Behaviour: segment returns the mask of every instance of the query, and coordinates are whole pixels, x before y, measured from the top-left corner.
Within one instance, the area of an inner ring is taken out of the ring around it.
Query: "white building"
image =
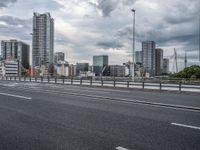
[[[21,68],[19,66],[19,62],[17,61],[6,61],[2,62],[4,63],[3,67],[4,65],[3,70],[4,76],[9,77],[15,77],[20,75],[18,74],[22,74],[19,72],[21,72],[19,68]]]
[[[0,64],[0,77],[4,77],[5,75],[5,68],[3,63],[1,61]]]
[[[63,61],[59,61],[57,65],[56,64],[57,71],[57,73],[59,76],[63,76],[68,77],[69,75],[69,64],[67,62]]]

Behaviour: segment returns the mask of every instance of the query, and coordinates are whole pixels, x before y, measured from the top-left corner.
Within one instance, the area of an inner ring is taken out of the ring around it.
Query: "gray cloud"
[[[1,34],[5,36],[12,37],[14,37],[18,39],[19,37],[22,41],[23,40],[31,39],[30,33],[32,32],[32,19],[21,19],[16,17],[8,16],[0,16],[0,22],[2,22],[5,24],[1,24],[0,31]]]
[[[110,48],[117,49],[124,47],[124,46],[121,42],[112,40],[113,41],[109,40],[111,41],[107,40],[103,40],[105,41],[101,41],[96,44],[98,47],[108,49]]]
[[[8,5],[8,4],[17,2],[17,0],[0,0],[0,8],[7,7]]]
[[[111,13],[118,8],[118,6],[122,5],[126,6],[127,5],[132,5],[132,7],[137,0],[98,0],[97,3],[89,2],[89,3],[97,9],[99,9],[102,13],[103,16],[106,17],[110,16]]]
[[[75,60],[87,59],[88,61],[94,55],[109,52],[109,48],[117,49],[125,55],[131,51],[132,41],[132,15],[130,9],[135,7],[136,11],[136,38],[137,42],[136,45],[137,50],[141,50],[141,41],[148,40],[152,40],[156,41],[158,46],[165,49],[173,49],[173,47],[177,47],[181,49],[195,49],[198,45],[198,22],[197,17],[199,13],[199,0],[167,0],[163,1],[157,0],[90,0],[84,0],[80,1],[76,0],[33,0],[35,1],[27,0],[18,0],[21,5],[9,7],[9,4],[16,2],[16,0],[0,0],[0,8],[5,7],[5,12],[9,16],[0,16],[0,36],[4,38],[7,37],[15,37],[22,40],[29,40],[31,43],[31,37],[29,34],[32,30],[32,11],[37,11],[41,13],[49,11],[55,20],[55,51],[65,51]],[[164,55],[171,55],[167,50]],[[110,59],[117,60],[114,57]]]

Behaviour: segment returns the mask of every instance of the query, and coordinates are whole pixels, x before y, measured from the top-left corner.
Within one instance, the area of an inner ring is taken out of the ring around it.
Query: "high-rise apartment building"
[[[162,74],[163,72],[163,50],[158,48],[159,49],[155,49],[155,75],[157,75],[157,76]]]
[[[151,76],[155,76],[155,51],[156,43],[153,41],[143,41],[142,44],[142,64],[147,73],[151,74],[149,75]]]
[[[137,51],[135,52],[136,60],[136,64],[142,64],[142,51]]]
[[[51,17],[50,13],[38,14],[40,13],[34,13],[33,20],[33,25],[32,44],[32,63],[33,67],[39,66],[43,65],[48,68],[52,66],[53,64],[54,46],[54,19],[52,18]]]
[[[168,74],[169,72],[169,59],[165,59],[167,58],[163,59],[163,72],[164,74]]]
[[[54,64],[58,64],[59,61],[64,61],[65,59],[65,54],[62,52],[56,52],[54,55]]]
[[[29,57],[30,59],[29,53],[30,55],[30,46],[27,44],[23,42],[15,40],[11,40],[7,41],[1,41],[1,48],[2,60],[7,60],[14,61],[12,60],[19,61],[19,64],[26,69],[29,69],[30,60]]]
[[[100,55],[98,56],[93,56],[93,71],[97,77],[98,76],[102,74],[103,76],[104,74],[103,69],[106,69],[103,67],[108,66],[108,56],[106,55]]]

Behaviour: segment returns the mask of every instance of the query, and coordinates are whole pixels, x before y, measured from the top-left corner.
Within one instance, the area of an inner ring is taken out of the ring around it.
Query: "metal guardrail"
[[[157,83],[151,82],[140,82],[126,81],[108,80],[100,79],[102,80],[84,79],[64,78],[52,78],[34,77],[2,77],[1,80],[12,81],[28,82],[47,83],[62,84],[71,85],[75,85],[84,86],[84,85],[88,86],[92,86],[111,87],[130,88],[145,89],[160,90],[160,91],[164,90],[168,90],[179,91],[179,92],[183,91],[200,92],[200,83],[199,85],[187,84],[181,82],[181,80],[178,84],[166,83],[166,81],[162,82],[155,82]]]

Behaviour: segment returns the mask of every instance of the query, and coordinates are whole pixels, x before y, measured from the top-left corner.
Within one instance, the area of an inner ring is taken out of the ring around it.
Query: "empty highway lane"
[[[170,150],[200,150],[200,100],[199,95],[194,95],[164,92],[145,91],[133,90],[127,90],[103,88],[97,88],[63,85],[59,85],[32,83],[25,83],[2,81],[0,84],[0,149],[5,150],[88,150]]]

